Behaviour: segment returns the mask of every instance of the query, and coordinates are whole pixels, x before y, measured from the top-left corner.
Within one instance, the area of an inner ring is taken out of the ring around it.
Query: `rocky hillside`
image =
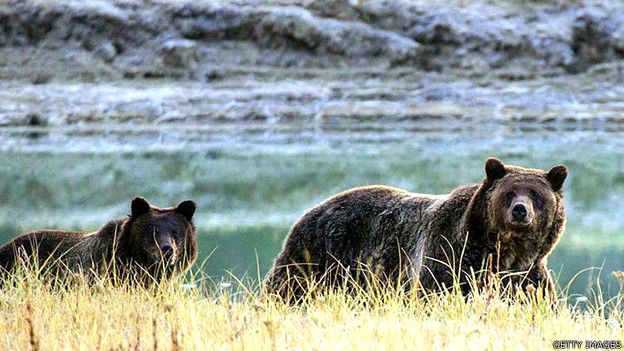
[[[14,0],[0,3],[0,78],[30,78],[36,83],[55,78],[86,80],[144,77],[210,79],[218,76],[221,68],[235,65],[286,67],[386,67],[406,66],[421,70],[461,70],[475,75],[497,69],[517,79],[534,74],[554,75],[584,71],[594,64],[616,60],[624,57],[624,14],[619,3],[606,1],[599,2],[511,1],[489,2],[468,0],[452,2],[438,1],[377,1],[337,0],[280,2],[267,0],[238,2],[186,1],[91,0],[87,2],[67,0]]]
[[[162,125],[182,127],[179,137],[186,140],[200,126],[207,128],[236,124],[232,133],[237,135],[241,126],[252,123],[262,128],[293,128],[298,125],[315,135],[320,131],[369,128],[378,137],[393,137],[395,130],[453,130],[497,125],[526,128],[536,124],[544,127],[622,130],[624,78],[624,14],[615,3],[606,1],[475,1],[376,1],[336,0],[279,2],[266,0],[230,2],[175,0],[11,0],[0,2],[0,127],[64,127],[62,136],[44,138],[35,133],[19,134],[0,129],[0,139],[5,149],[13,149],[27,144],[64,147],[78,136],[85,138],[104,132],[84,129],[120,126],[118,133],[126,133],[128,123],[140,124],[145,128],[158,128]]]

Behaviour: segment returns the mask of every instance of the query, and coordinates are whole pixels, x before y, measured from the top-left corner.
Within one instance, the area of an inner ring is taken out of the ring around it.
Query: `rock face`
[[[259,44],[269,47],[293,47],[311,51],[318,54],[332,54],[351,58],[385,56],[392,62],[403,62],[417,59],[422,56],[421,47],[415,40],[390,31],[380,30],[361,22],[345,21],[315,17],[310,11],[295,7],[273,9],[259,19],[254,31],[254,37]]]
[[[194,41],[185,39],[171,39],[166,41],[160,46],[158,50],[164,63],[167,65],[178,67],[194,67],[199,59],[199,55],[197,50],[197,46]]]
[[[426,70],[461,69],[479,74],[494,69],[511,69],[515,75],[531,72],[582,72],[595,64],[618,60],[624,56],[624,13],[609,1],[581,1],[570,4],[498,2],[441,3],[434,1],[367,1],[327,0],[315,2],[292,2],[287,6],[268,0],[230,4],[200,4],[188,1],[139,3],[126,0],[100,0],[84,4],[71,0],[49,2],[26,0],[5,2],[0,7],[0,56],[15,56],[15,50],[37,47],[36,56],[83,56],[82,72],[76,62],[69,62],[62,67],[42,67],[58,76],[82,79],[147,76],[201,77],[205,74],[184,75],[180,71],[206,72],[208,65],[237,63],[251,65],[324,67],[403,65]],[[3,76],[17,77],[21,74],[4,72]],[[138,69],[131,62],[141,62]]]

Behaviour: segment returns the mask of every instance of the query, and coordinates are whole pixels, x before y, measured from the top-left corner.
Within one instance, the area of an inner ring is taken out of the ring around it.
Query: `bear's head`
[[[496,158],[489,158],[485,165],[486,177],[472,200],[470,215],[469,231],[480,233],[483,240],[482,244],[492,249],[499,242],[505,247],[514,251],[509,257],[527,256],[527,260],[540,257],[544,257],[552,251],[564,229],[566,219],[563,201],[562,187],[568,173],[567,168],[560,164],[547,172],[540,170],[504,164]]]
[[[567,176],[567,168],[562,165],[553,167],[549,172],[509,165],[504,165],[499,159],[491,158],[486,161],[485,168],[487,177],[485,181],[490,183],[487,202],[488,206],[489,222],[502,236],[527,235],[538,235],[541,229],[551,227],[561,203],[562,186]]]
[[[151,206],[144,198],[138,197],[131,202],[131,213],[125,225],[123,243],[125,255],[130,257],[121,257],[122,260],[129,261],[139,265],[144,270],[155,278],[172,276],[174,274],[185,271],[195,261],[197,254],[197,249],[195,229],[192,219],[196,206],[194,202],[189,200],[181,202],[176,208],[158,208]]]

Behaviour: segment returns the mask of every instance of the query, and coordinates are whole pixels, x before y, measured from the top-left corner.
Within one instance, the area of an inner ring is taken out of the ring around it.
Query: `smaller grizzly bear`
[[[553,283],[546,265],[548,255],[552,252],[564,230],[566,218],[563,200],[562,186],[567,176],[567,168],[559,164],[548,172],[504,164],[499,159],[491,158],[485,164],[486,178],[480,183],[462,186],[445,195],[426,195],[386,186],[371,186],[352,189],[329,198],[300,217],[290,230],[283,247],[265,283],[265,289],[288,300],[297,299],[310,290],[311,281],[328,286],[344,284],[346,278],[365,285],[375,282],[408,288],[417,282],[425,291],[440,291],[451,288],[457,281],[465,295],[471,291],[472,272],[482,272],[486,269],[506,277],[504,281],[525,289],[529,284],[542,287],[553,294]]]
[[[125,279],[131,278],[143,284],[150,284],[183,272],[190,267],[197,257],[197,248],[194,225],[192,219],[196,206],[194,202],[189,200],[182,202],[175,208],[153,208],[144,198],[138,197],[131,202],[131,213],[127,218],[110,221],[99,230],[91,233],[54,230],[46,230],[31,232],[15,238],[0,248],[0,276],[5,276],[14,269],[19,261],[36,264],[46,273],[63,279],[69,273],[115,277]]]

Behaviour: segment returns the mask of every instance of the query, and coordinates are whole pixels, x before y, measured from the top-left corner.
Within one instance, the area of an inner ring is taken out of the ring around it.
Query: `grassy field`
[[[554,340],[624,340],[622,294],[611,302],[594,301],[581,310],[570,303],[562,302],[559,311],[553,311],[546,300],[538,296],[519,295],[512,299],[502,298],[495,289],[487,289],[467,300],[454,293],[422,297],[394,292],[358,293],[350,296],[339,291],[306,300],[301,306],[289,306],[247,289],[252,283],[201,283],[199,288],[174,282],[150,289],[132,289],[107,285],[89,286],[80,284],[70,289],[52,289],[30,276],[20,276],[13,285],[0,290],[0,350],[291,350],[317,350],[480,349],[484,350],[551,349]]]

